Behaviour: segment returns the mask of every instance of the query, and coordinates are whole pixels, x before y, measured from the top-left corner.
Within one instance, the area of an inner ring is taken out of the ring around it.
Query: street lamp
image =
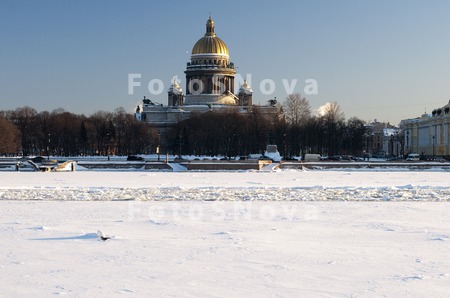
[[[110,141],[110,135],[109,131],[106,135],[107,139],[106,151],[107,155],[107,160],[110,161],[109,149],[110,143],[109,145]]]
[[[158,163],[160,160],[160,153],[161,137],[161,133],[158,133],[158,141],[157,152],[156,152],[158,156]]]
[[[179,135],[179,158],[182,159],[181,154],[181,150],[182,146],[181,141],[182,135],[180,130]]]
[[[406,142],[407,154],[409,154],[409,129],[406,134],[407,135],[406,138]]]
[[[365,132],[364,135],[365,148],[364,149],[364,153],[363,157],[365,162],[366,158],[368,159],[366,160],[369,160],[368,155],[368,136],[369,136],[367,132]]]
[[[432,153],[433,159],[434,161],[435,153],[435,149],[434,151],[435,143],[435,137],[433,134],[432,139],[432,143],[433,141],[432,146],[432,148],[433,152]]]
[[[48,161],[50,157],[50,145],[51,141],[50,137],[51,135],[49,132],[48,137],[48,142],[47,149]]]

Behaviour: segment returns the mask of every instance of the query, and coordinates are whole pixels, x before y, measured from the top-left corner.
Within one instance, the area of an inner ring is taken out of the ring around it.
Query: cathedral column
[[[234,79],[232,78],[230,78],[231,84],[231,89],[230,87],[231,91],[230,89],[231,93],[235,94],[234,93]]]

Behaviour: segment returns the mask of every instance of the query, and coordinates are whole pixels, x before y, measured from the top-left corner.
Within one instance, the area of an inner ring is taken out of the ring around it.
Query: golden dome
[[[229,52],[227,47],[225,43],[219,38],[215,36],[205,36],[198,40],[194,46],[192,50],[192,54],[216,54],[229,55]]]
[[[214,54],[229,55],[228,49],[226,45],[214,32],[214,22],[210,16],[206,24],[206,32],[204,36],[197,41],[192,50],[192,55],[199,54]]]

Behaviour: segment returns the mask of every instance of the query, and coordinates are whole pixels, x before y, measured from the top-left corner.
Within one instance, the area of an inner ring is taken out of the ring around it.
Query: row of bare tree
[[[335,155],[362,155],[364,148],[364,135],[366,132],[366,127],[364,121],[354,117],[346,121],[345,116],[340,106],[335,102],[330,102],[322,106],[313,114],[308,100],[297,93],[288,96],[283,106],[286,118],[287,131],[286,135],[287,139],[285,143],[287,155],[298,154],[303,154],[306,152],[317,153],[330,156]]]
[[[307,153],[318,153],[324,155],[346,154],[353,155],[363,154],[365,129],[364,122],[356,118],[351,118],[347,122],[339,105],[335,103],[329,103],[321,107],[317,113],[313,114],[308,100],[298,94],[290,94],[282,106],[278,105],[279,114],[268,116],[255,105],[250,113],[239,113],[234,109],[218,112],[198,113],[161,134],[146,124],[135,119],[133,115],[120,108],[112,112],[98,112],[88,116],[75,114],[59,109],[49,112],[38,112],[28,106],[9,111],[0,111],[0,155],[10,154],[75,156],[84,155],[127,155],[143,153],[156,153],[158,145],[162,154],[223,155],[229,157],[247,155],[251,153],[263,153],[268,144],[276,144],[284,157],[298,156]]]
[[[186,154],[216,156],[221,155],[229,157],[236,156],[247,155],[251,153],[263,152],[267,144],[271,143],[278,127],[278,121],[276,116],[270,118],[263,116],[257,107],[253,107],[251,113],[245,114],[239,113],[234,109],[218,112],[199,113],[180,123],[170,130],[168,134],[168,143],[169,151],[177,155]]]
[[[34,155],[52,155],[69,156],[92,155],[126,155],[140,153],[155,143],[158,136],[156,132],[145,124],[137,121],[133,115],[128,113],[122,108],[116,109],[113,113],[100,111],[88,117],[84,115],[78,115],[59,109],[50,112],[44,111],[38,113],[33,107],[23,107],[13,110],[0,112],[0,155],[14,155],[21,154],[25,156]]]
[[[362,155],[364,147],[364,139],[365,127],[364,122],[356,118],[352,118],[347,121],[338,103],[329,103],[319,109],[318,114],[313,114],[308,100],[298,94],[292,94],[287,97],[283,106],[279,106],[280,114],[269,117],[262,114],[258,107],[254,106],[251,113],[244,114],[231,110],[224,112],[211,112],[198,114],[180,123],[169,131],[167,146],[167,151],[177,155],[193,154],[198,155],[223,155],[229,157],[247,155],[251,153],[263,153],[267,144],[276,144],[279,150],[284,157],[298,156],[307,153],[318,153],[324,155],[346,154],[351,155]]]

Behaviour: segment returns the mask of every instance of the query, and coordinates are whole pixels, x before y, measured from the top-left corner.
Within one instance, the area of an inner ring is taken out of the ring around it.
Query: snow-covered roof
[[[384,129],[383,130],[383,135],[386,136],[392,136],[398,134],[399,130],[400,129],[386,128]]]

